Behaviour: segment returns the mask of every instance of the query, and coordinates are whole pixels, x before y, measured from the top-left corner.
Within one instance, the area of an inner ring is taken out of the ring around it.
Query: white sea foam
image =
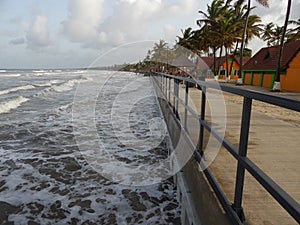
[[[77,79],[75,80],[70,80],[67,82],[60,85],[55,85],[51,87],[51,90],[57,92],[63,92],[67,91],[72,90],[74,86],[82,81],[83,80],[79,80]]]
[[[68,95],[62,100],[65,94],[59,94],[60,98],[48,98],[49,106],[33,115],[34,120],[28,120],[21,115],[11,111],[12,120],[6,120],[3,114],[3,119],[7,124],[0,124],[1,136],[5,142],[0,147],[0,163],[2,167],[0,172],[1,180],[1,195],[2,201],[17,207],[18,211],[12,213],[4,212],[8,223],[23,224],[31,223],[52,224],[67,224],[74,220],[79,224],[91,222],[98,224],[107,224],[111,223],[124,224],[172,224],[168,219],[179,218],[180,208],[170,210],[164,209],[170,204],[176,204],[176,194],[171,183],[158,184],[142,187],[132,187],[115,184],[95,173],[79,151],[73,137],[72,128],[70,119],[72,114],[73,98]],[[72,80],[50,80],[44,80],[33,76],[32,84],[37,87],[36,83],[40,83],[41,88],[37,88],[40,93],[51,95],[58,91],[74,89],[77,83],[89,81],[95,76],[95,81],[105,78],[94,75],[91,78],[90,74],[80,77],[75,75]],[[118,156],[127,158],[132,161],[156,158],[149,153],[144,151],[127,150],[120,147]],[[26,109],[40,110],[38,104],[40,99],[34,99],[26,103]],[[107,142],[112,144],[111,149],[116,147],[113,133],[106,133],[108,138]],[[103,110],[111,105],[111,101],[103,101],[101,106]],[[130,179],[125,170],[119,172],[124,179]],[[108,94],[113,93],[114,89],[107,86]],[[19,100],[20,105],[25,98],[20,98],[7,100]],[[119,170],[118,164],[108,165]],[[133,121],[136,126],[140,125],[135,119],[134,113]],[[151,109],[146,105],[144,109],[147,113]],[[143,135],[144,124],[138,134]],[[109,114],[105,117],[98,115],[105,122]],[[128,92],[128,99],[135,93]],[[47,120],[49,116],[53,116],[53,121]],[[55,202],[59,202],[62,206],[56,206]],[[115,86],[115,82],[111,82],[111,86]],[[116,81],[122,78],[117,76]],[[92,86],[96,82],[90,82]],[[110,222],[115,218],[116,222]],[[65,75],[63,71],[61,78]],[[76,170],[77,165],[81,166]],[[87,142],[92,141],[88,138]]]
[[[7,102],[1,103],[0,104],[0,114],[7,113],[14,109],[18,108],[20,105],[28,101],[30,99],[26,98],[25,98],[21,96],[18,97],[13,99]]]
[[[0,74],[0,77],[19,77],[22,75],[18,73],[19,74]]]
[[[63,83],[62,82],[61,80],[50,80],[50,81],[45,83],[39,84],[34,84],[35,86],[40,87],[44,87],[51,86],[53,84]]]
[[[37,70],[33,71],[33,73],[42,73],[47,71],[44,70]]]
[[[15,87],[13,88],[0,91],[0,96],[3,95],[13,92],[15,92],[21,90],[28,90],[36,88],[32,85],[27,85],[23,86]]]
[[[6,70],[0,70],[0,73],[4,73],[8,71]]]

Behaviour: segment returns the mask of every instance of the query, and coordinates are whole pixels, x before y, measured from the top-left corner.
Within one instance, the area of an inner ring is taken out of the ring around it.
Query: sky
[[[138,60],[143,60],[147,52],[159,39],[164,39],[171,47],[176,40],[176,36],[181,34],[181,30],[190,27],[197,29],[196,20],[200,18],[199,10],[206,11],[207,6],[212,0],[79,0],[0,0],[0,69],[24,69],[77,68],[88,67],[92,65],[98,66],[118,64],[125,62],[129,63]],[[270,8],[265,8],[252,0],[253,5],[258,7],[253,11],[262,18],[263,23],[272,22],[283,26],[286,10],[287,0],[269,0]],[[293,0],[290,19],[298,19],[300,15],[300,0]],[[255,39],[248,46],[254,53],[266,45],[263,41]]]

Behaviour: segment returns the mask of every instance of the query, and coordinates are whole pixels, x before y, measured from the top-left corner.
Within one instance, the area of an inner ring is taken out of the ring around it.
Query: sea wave
[[[0,74],[0,77],[19,77],[22,75],[18,73],[15,74]],[[3,73],[4,73],[4,72],[3,71]]]
[[[34,86],[41,87],[45,87],[50,86],[54,84],[62,83],[64,81],[58,80],[51,80],[45,83],[38,84],[34,84]]]
[[[50,91],[60,92],[64,92],[67,91],[72,90],[75,85],[83,81],[82,79],[77,79],[73,80],[70,80],[67,82],[60,85],[55,85],[49,88]]]
[[[3,103],[0,103],[0,114],[7,113],[14,109],[18,108],[22,104],[28,101],[29,99],[22,96],[20,96],[18,97]]]
[[[47,71],[45,70],[35,70],[31,72],[35,73],[42,73]]]
[[[27,85],[23,86],[15,87],[13,88],[0,91],[0,96],[3,95],[13,92],[15,92],[21,90],[28,90],[36,88],[32,85]]]
[[[54,92],[58,92],[59,93],[69,91],[73,89],[75,85],[76,85],[82,82],[86,82],[88,79],[75,79],[62,83],[59,82],[61,82],[62,81],[54,80],[53,80],[50,87],[46,88],[34,96],[42,96],[48,93]],[[57,85],[53,85],[56,83],[60,83]]]

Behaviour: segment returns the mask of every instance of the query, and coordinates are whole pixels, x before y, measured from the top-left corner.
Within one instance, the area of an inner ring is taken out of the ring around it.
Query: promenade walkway
[[[280,115],[273,117],[271,113],[263,113],[272,110],[272,106],[266,104],[260,107],[252,108],[251,122],[248,149],[248,157],[264,171],[288,193],[300,203],[300,128],[291,120],[286,120],[280,119]],[[246,176],[244,189],[243,206],[246,220],[249,225],[288,225],[297,224],[266,191],[262,188],[260,184],[256,181],[246,172]],[[213,173],[227,197],[232,203],[234,195],[235,175],[237,162],[222,146],[214,161],[209,167]],[[227,123],[225,137],[232,143],[238,146],[239,142],[242,107],[242,97],[238,97],[224,92],[227,115]],[[195,88],[189,88],[189,105],[192,101],[195,107],[195,111],[199,112],[200,106],[201,92]],[[189,116],[188,119],[188,130],[195,144],[197,140],[199,128],[199,124]],[[300,98],[300,94],[284,93],[279,93],[287,97]],[[180,85],[180,97],[184,100],[184,85]],[[207,106],[206,120],[210,121],[210,112]],[[184,114],[184,108],[178,108],[181,119]],[[300,113],[290,111],[291,115],[300,117]],[[252,88],[245,86],[241,86],[237,88]],[[205,137],[207,138],[209,134],[206,132]],[[253,101],[253,105],[257,104]]]

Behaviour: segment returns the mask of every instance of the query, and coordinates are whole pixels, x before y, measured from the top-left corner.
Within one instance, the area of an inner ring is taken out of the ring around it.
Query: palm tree
[[[182,36],[183,37],[177,36],[178,39],[177,42],[178,46],[179,45],[190,50],[191,50],[195,47],[192,44],[192,40],[194,33],[194,32],[191,27],[187,28],[185,30],[181,30]]]
[[[227,80],[228,78],[229,73],[228,58],[228,48],[232,48],[234,43],[238,38],[238,34],[239,34],[238,30],[240,21],[235,19],[235,15],[230,9],[226,11],[224,15],[220,17],[219,22],[219,28],[218,33],[219,37],[222,41],[222,43],[225,49],[225,56],[226,70]]]
[[[267,24],[266,24],[263,29],[262,35],[262,39],[265,41],[267,41],[267,45],[269,48],[272,44],[272,38],[274,34],[274,28],[275,24],[271,22]]]
[[[255,37],[260,37],[260,36],[262,29],[262,24],[260,24],[261,20],[259,16],[255,15],[250,15],[248,19],[248,25],[246,31],[245,45],[246,45]],[[235,56],[237,52],[238,46],[238,45],[241,40],[240,36],[236,38],[238,39],[237,40],[236,47],[233,54]],[[233,61],[232,61],[229,72],[231,74],[232,69],[233,65]],[[239,24],[241,24],[243,18],[239,18]],[[244,51],[245,51],[245,47],[243,50],[243,57],[245,56]],[[242,32],[238,32],[237,35],[241,35],[239,34]],[[242,25],[238,25],[240,26],[242,27]],[[240,29],[242,30],[242,28]]]
[[[153,57],[157,65],[158,63],[159,67],[161,66],[162,62],[166,62],[167,61],[167,57],[168,45],[164,40],[160,39],[159,42],[154,44],[153,51]]]
[[[300,40],[300,18],[296,21],[297,20],[293,20],[289,21],[289,24],[295,25],[297,27],[290,29],[290,31],[287,35],[288,41],[293,41]]]
[[[284,30],[284,27],[279,26],[272,23],[267,23],[269,24],[266,24],[263,30],[263,32],[262,39],[267,42],[268,47],[272,46],[276,46],[280,45],[280,41]],[[289,30],[286,36],[288,36],[289,37],[285,38],[285,41],[288,41],[292,34],[292,32],[293,31]]]
[[[214,74],[216,77],[216,52],[218,48],[222,46],[222,40],[220,40],[216,34],[218,34],[218,22],[220,15],[222,15],[225,9],[223,5],[224,4],[224,0],[213,0],[211,4],[212,5],[207,5],[207,12],[199,11],[203,18],[196,21],[196,22],[203,34],[205,33],[207,37],[208,35],[209,37],[210,47],[212,48],[214,60],[213,71],[214,69]],[[225,5],[230,3],[227,1]],[[211,38],[213,37],[214,39]]]
[[[245,18],[244,29],[243,29],[241,45],[240,50],[241,48],[240,58],[239,73],[239,77],[237,83],[237,84],[241,84],[243,83],[242,79],[242,75],[243,57],[243,52],[245,44],[245,37],[247,30],[248,23],[250,11],[251,9],[251,0],[248,0],[247,6],[247,10]],[[266,7],[268,7],[268,0],[256,0],[258,3]]]
[[[273,87],[273,91],[280,91],[280,73],[281,59],[284,42],[286,32],[288,24],[290,12],[292,0],[288,0],[287,9],[286,13],[285,22],[283,28],[282,36],[281,37],[280,44],[278,48],[278,52],[276,74],[275,81]]]

